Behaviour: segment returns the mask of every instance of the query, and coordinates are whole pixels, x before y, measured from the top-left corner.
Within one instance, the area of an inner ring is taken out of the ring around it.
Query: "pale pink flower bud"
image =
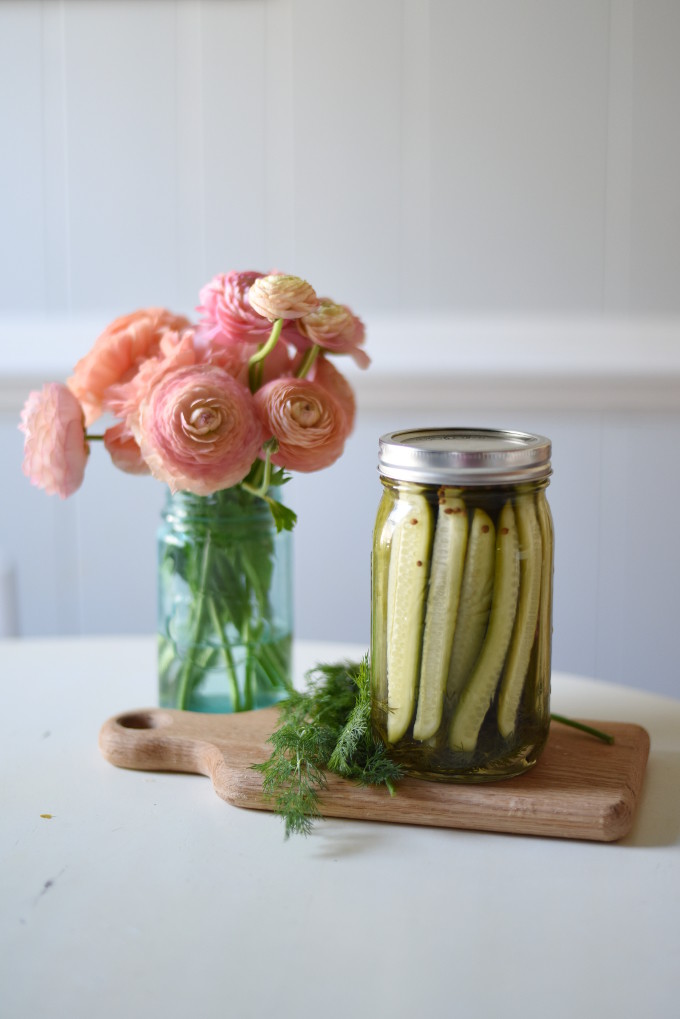
[[[260,450],[265,435],[250,391],[220,367],[202,364],[175,370],[164,375],[143,401],[137,414],[130,415],[129,425],[153,476],[168,483],[171,491],[185,490],[200,495],[207,495],[236,484],[244,479]]]
[[[106,401],[109,387],[130,381],[143,362],[157,353],[162,336],[168,329],[179,331],[189,326],[188,320],[161,308],[149,308],[118,318],[111,323],[97,339],[91,351],[76,364],[72,378],[67,379],[67,385],[83,406],[87,425],[95,421],[108,406]]]
[[[78,489],[82,483],[89,450],[85,439],[83,410],[79,402],[66,386],[58,383],[48,383],[39,391],[33,391],[29,394],[21,414],[20,430],[24,433],[24,458],[22,468],[33,484],[43,489],[49,494],[57,494],[62,498],[66,498]]]
[[[201,322],[199,328],[199,339],[224,341],[233,343],[252,342],[259,343],[264,342],[268,336],[271,328],[251,306],[248,300],[248,296],[251,286],[264,275],[258,272],[249,271],[241,272],[232,271],[225,274],[217,275],[199,291],[200,304],[197,309],[201,316]]]
[[[336,400],[325,387],[308,379],[282,378],[269,382],[256,392],[255,400],[268,435],[277,438],[279,445],[278,452],[272,456],[272,462],[278,466],[306,473],[324,468],[336,461],[342,453],[349,430],[346,414]]]
[[[139,446],[126,423],[121,422],[104,431],[104,445],[109,453],[114,466],[127,473],[135,475],[148,475],[150,471],[148,466],[142,457]]]
[[[268,275],[255,280],[248,293],[248,299],[253,309],[260,315],[272,322],[278,319],[298,319],[308,314],[316,308],[318,299],[312,287],[299,277],[287,275]]]
[[[323,298],[316,309],[298,321],[296,325],[301,335],[314,344],[336,354],[350,354],[360,368],[368,368],[370,359],[361,347],[365,339],[365,328],[360,319],[346,306],[337,304],[328,298]]]

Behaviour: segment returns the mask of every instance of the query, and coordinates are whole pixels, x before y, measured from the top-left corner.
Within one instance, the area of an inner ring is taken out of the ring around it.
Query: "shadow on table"
[[[389,823],[369,821],[357,825],[354,821],[348,822],[343,819],[329,818],[316,824],[311,836],[314,841],[315,856],[322,859],[346,858],[380,846],[384,839],[390,839],[390,829],[395,826]]]
[[[640,802],[631,831],[619,844],[628,846],[645,847],[655,847],[675,845],[680,839],[680,753],[675,751],[651,750],[642,789]]]

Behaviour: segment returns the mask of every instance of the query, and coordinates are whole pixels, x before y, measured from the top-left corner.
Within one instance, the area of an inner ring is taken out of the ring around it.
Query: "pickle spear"
[[[512,634],[516,611],[519,583],[518,538],[517,527],[511,503],[507,501],[500,514],[497,530],[497,545],[493,596],[487,633],[478,659],[471,675],[462,693],[449,730],[449,745],[451,749],[470,752],[475,749],[481,725],[493,699]]]
[[[404,735],[410,724],[415,704],[422,634],[422,619],[428,575],[432,527],[432,514],[426,498],[415,494],[408,499],[408,511],[395,524],[392,538],[388,578],[387,611],[387,680],[388,690],[387,741],[394,744]]]
[[[387,705],[386,650],[385,640],[377,635],[379,627],[384,624],[387,614],[387,599],[389,555],[393,526],[389,519],[395,504],[394,496],[388,492],[384,493],[379,506],[374,533],[371,569],[372,602],[374,607],[371,620],[372,633],[371,648],[371,686],[376,714],[382,714]]]
[[[520,592],[512,640],[500,687],[498,705],[498,724],[501,735],[507,739],[514,730],[518,711],[536,632],[541,588],[542,538],[532,495],[518,499],[515,509],[519,541],[520,559]]]
[[[470,529],[460,599],[457,624],[454,636],[448,673],[446,695],[450,707],[463,688],[480,652],[487,628],[493,593],[495,558],[495,528],[491,519],[483,509],[477,508],[474,512]]]
[[[542,567],[541,588],[538,625],[539,653],[538,658],[537,681],[541,692],[540,701],[546,706],[548,699],[544,695],[543,684],[550,684],[551,676],[552,599],[552,584],[554,539],[551,513],[544,492],[538,492],[536,499],[537,514],[542,538]],[[549,708],[545,707],[544,714],[549,714]]]
[[[439,504],[432,553],[425,619],[417,710],[413,733],[414,740],[427,740],[437,732],[441,722],[449,662],[458,612],[467,541],[468,521],[465,504],[442,487],[439,494]]]

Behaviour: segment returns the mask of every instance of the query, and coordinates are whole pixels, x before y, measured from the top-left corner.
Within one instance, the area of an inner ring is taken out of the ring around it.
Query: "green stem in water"
[[[101,435],[85,433],[85,442],[96,441],[104,441],[105,437],[103,434]]]
[[[245,627],[242,636],[246,651],[244,683],[244,701],[243,706],[244,710],[251,710],[253,706],[254,666],[254,661],[251,638],[250,619],[246,618]]]
[[[321,348],[315,344],[307,350],[302,360],[300,365],[295,374],[297,378],[304,378],[311,369],[318,355]]]
[[[283,319],[277,319],[273,324],[273,328],[267,341],[250,359],[248,364],[249,376],[249,384],[251,392],[255,392],[260,385],[262,380],[262,362],[266,357],[275,347],[279,339],[283,325]]]
[[[290,688],[290,684],[285,674],[285,666],[283,662],[278,660],[276,656],[277,651],[277,647],[271,647],[262,642],[258,650],[257,660],[264,676],[273,689],[283,688]]]
[[[613,744],[615,741],[614,736],[587,725],[561,715],[551,713],[552,720],[579,730],[589,734],[609,744]]]
[[[232,698],[235,711],[240,709],[240,697],[237,678],[237,672],[230,646],[228,641],[224,633],[224,628],[213,599],[209,599],[209,608],[212,621],[215,632],[220,639],[222,651],[232,692]]]
[[[195,613],[195,622],[190,647],[195,649],[198,645],[203,626],[205,610],[205,593],[210,561],[211,532],[207,530],[202,557],[199,587],[197,594],[197,603]],[[193,663],[191,656],[185,660],[180,676],[178,688],[177,705],[179,709],[185,710],[192,687],[190,682]]]

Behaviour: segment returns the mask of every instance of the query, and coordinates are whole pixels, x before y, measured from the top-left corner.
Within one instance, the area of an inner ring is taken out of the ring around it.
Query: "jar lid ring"
[[[388,478],[419,483],[446,483],[471,485],[510,484],[547,478],[551,473],[551,441],[544,436],[532,433],[490,428],[436,427],[393,431],[382,435],[379,441],[379,472]]]

